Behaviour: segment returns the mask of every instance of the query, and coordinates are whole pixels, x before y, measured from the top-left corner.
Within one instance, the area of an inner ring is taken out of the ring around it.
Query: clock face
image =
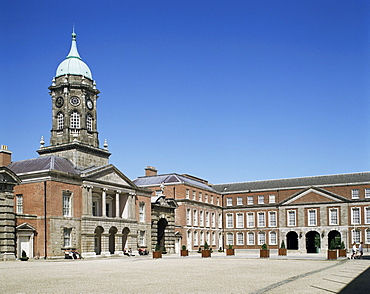
[[[58,97],[55,102],[56,107],[60,108],[61,107],[63,106],[64,102],[64,101],[63,97]]]
[[[87,108],[90,110],[94,109],[93,108],[93,103],[91,99],[87,99],[86,102]]]
[[[80,103],[80,99],[76,96],[72,96],[70,99],[70,101],[71,105],[76,106],[78,106]]]

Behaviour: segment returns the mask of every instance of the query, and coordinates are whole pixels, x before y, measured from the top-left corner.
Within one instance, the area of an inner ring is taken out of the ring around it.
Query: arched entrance
[[[109,252],[112,254],[114,254],[115,250],[115,236],[117,232],[118,231],[116,227],[111,227],[109,231]]]
[[[104,229],[100,226],[99,226],[95,229],[94,236],[94,250],[96,255],[100,255],[101,253],[101,236],[104,231]]]
[[[328,241],[329,249],[340,249],[341,239],[341,235],[339,231],[333,230],[328,233]]]
[[[167,220],[163,218],[162,218],[158,221],[157,226],[157,245],[159,245],[160,252],[165,250],[165,229],[168,224]]]
[[[298,234],[296,232],[292,231],[291,231],[287,233],[286,237],[287,249],[290,250],[298,250]]]
[[[128,235],[130,232],[129,228],[125,227],[122,232],[122,250],[123,252],[126,248],[128,237]]]
[[[311,231],[306,234],[306,247],[307,253],[318,253],[321,246],[320,234],[318,232],[314,231]]]

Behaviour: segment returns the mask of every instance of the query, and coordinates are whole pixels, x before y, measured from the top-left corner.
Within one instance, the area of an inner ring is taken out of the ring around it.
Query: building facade
[[[139,246],[147,246],[151,244],[151,198],[150,191],[138,187],[109,161],[108,143],[104,141],[104,147],[100,149],[97,128],[97,102],[99,93],[89,68],[82,60],[77,50],[76,36],[73,32],[70,52],[64,61],[59,64],[51,86],[49,87],[52,107],[52,124],[50,146],[46,146],[42,137],[38,158],[12,162],[7,167],[21,179],[21,184],[14,188],[15,200],[17,235],[17,257],[24,250],[29,257],[63,257],[65,250],[76,250],[86,256],[122,254],[126,247],[134,250]]]

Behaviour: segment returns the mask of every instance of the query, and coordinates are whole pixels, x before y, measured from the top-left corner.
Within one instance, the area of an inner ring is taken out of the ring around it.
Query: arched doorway
[[[318,253],[321,246],[320,234],[318,232],[314,231],[311,231],[306,234],[306,247],[307,253]]]
[[[117,232],[118,231],[116,227],[111,227],[109,231],[109,252],[112,254],[114,254],[115,250],[115,236]]]
[[[298,234],[296,232],[292,231],[291,231],[286,234],[287,249],[290,250],[298,250]]]
[[[330,249],[340,249],[341,239],[341,235],[339,231],[333,230],[328,233],[328,245]]]
[[[126,248],[128,237],[128,235],[130,232],[129,228],[125,227],[122,232],[122,250],[123,252]]]
[[[104,231],[104,229],[100,226],[99,226],[95,229],[94,236],[94,250],[97,256],[101,254],[101,236]]]
[[[162,218],[158,221],[157,226],[157,245],[159,245],[160,252],[165,250],[165,229],[168,224],[167,220],[163,218]]]

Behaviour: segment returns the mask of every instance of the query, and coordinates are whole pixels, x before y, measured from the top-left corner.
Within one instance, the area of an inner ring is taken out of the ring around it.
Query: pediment
[[[25,231],[23,230],[32,231],[36,231],[36,228],[31,225],[27,223],[23,223],[23,224],[17,226],[16,229],[18,231],[22,230]]]
[[[112,165],[108,165],[110,166],[101,167],[87,173],[83,175],[84,178],[93,181],[101,182],[113,185],[136,187],[134,183],[115,167]]]
[[[283,201],[282,205],[300,204],[313,203],[320,203],[337,202],[341,202],[345,201],[345,198],[322,189],[314,188],[312,187],[299,192],[293,195],[284,201]]]

